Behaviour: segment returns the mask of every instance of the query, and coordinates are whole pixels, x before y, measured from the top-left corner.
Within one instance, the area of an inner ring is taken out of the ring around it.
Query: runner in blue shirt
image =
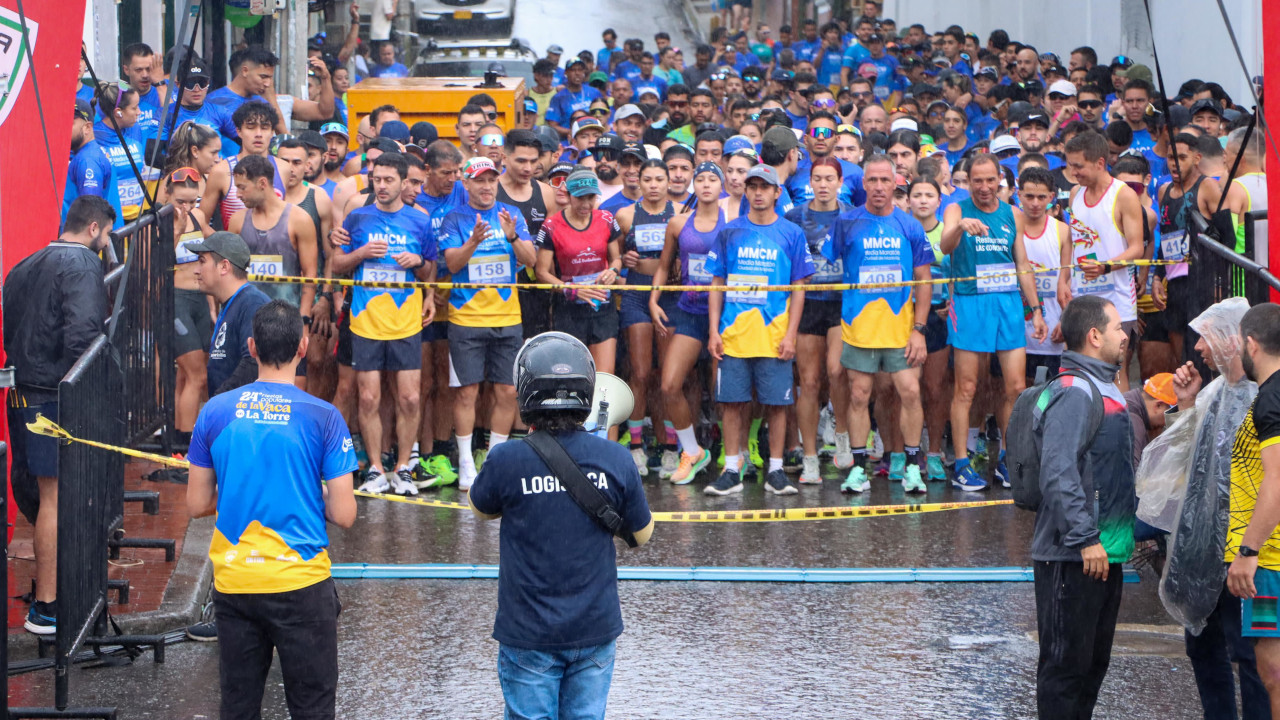
[[[98,149],[112,166],[121,213],[118,222],[128,222],[138,218],[144,199],[144,192],[137,175],[143,169],[143,146],[135,128],[140,112],[137,101],[138,95],[131,89],[120,88],[112,83],[99,93],[99,111],[101,119],[94,123],[94,141],[90,144]]]
[[[240,153],[239,137],[232,118],[236,110],[247,101],[267,102],[262,94],[270,91],[273,86],[275,69],[278,61],[274,54],[258,46],[250,46],[232,54],[228,64],[232,75],[227,85],[210,93],[205,101],[206,117],[210,124],[218,129],[223,138],[221,154],[223,158],[232,157]],[[275,130],[279,132],[288,132],[278,117]]]
[[[406,66],[396,60],[395,44],[391,41],[386,41],[379,46],[377,52],[377,62],[370,66],[370,72],[369,77],[376,78],[403,78],[408,77],[408,70]]]
[[[602,97],[601,93],[594,88],[583,84],[586,76],[586,66],[584,61],[575,56],[570,59],[566,67],[565,86],[552,97],[546,113],[546,123],[559,133],[562,138],[568,138],[573,113],[580,110],[585,111],[589,109],[592,101]]]
[[[88,104],[77,101],[76,114],[73,128],[72,145],[73,155],[68,170],[61,216],[64,222],[74,200],[81,195],[92,195],[103,197],[115,211],[116,216],[114,228],[118,229],[124,225],[120,204],[118,187],[114,178],[114,169],[105,152],[95,139],[84,142],[85,131],[92,121],[94,111]],[[77,147],[76,142],[82,143]]]
[[[819,84],[834,87],[842,85],[842,69],[844,65],[844,50],[840,38],[839,26],[834,22],[824,25],[822,31],[823,43],[821,47],[816,50],[812,62],[815,68]]]

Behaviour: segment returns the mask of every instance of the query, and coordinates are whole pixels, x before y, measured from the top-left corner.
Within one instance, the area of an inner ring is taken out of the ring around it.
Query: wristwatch
[[[924,335],[927,328],[927,325],[923,323],[917,323],[913,325],[913,330],[919,332]]]
[[[308,315],[304,315],[302,318],[303,324],[308,327],[312,325],[312,317]]]
[[[1241,557],[1256,557],[1259,555],[1259,551],[1243,544],[1239,545],[1238,555]]]

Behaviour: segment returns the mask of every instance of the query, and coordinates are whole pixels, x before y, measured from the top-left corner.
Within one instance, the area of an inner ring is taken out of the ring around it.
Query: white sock
[[[778,458],[770,457],[769,461],[768,472],[772,472],[776,470],[783,470],[783,458]]]
[[[967,449],[971,452],[976,452],[978,440],[979,432],[977,428],[970,428],[968,432]]]
[[[456,438],[458,447],[459,467],[474,467],[474,460],[472,456],[472,442],[473,436],[469,434],[464,436],[459,434]]]
[[[676,429],[675,432],[683,452],[696,457],[701,450],[696,438],[695,428],[691,425],[683,429]]]
[[[742,463],[742,454],[730,456],[726,455],[725,462],[725,472],[737,472],[740,470]]]
[[[495,432],[491,432],[489,442],[489,450],[491,450],[500,444],[508,440],[509,435],[501,434]]]
[[[413,446],[412,447],[412,452],[416,453],[420,453],[420,449],[419,442],[414,442]]]
[[[846,452],[850,450],[851,446],[849,432],[841,433],[837,432],[835,435],[835,444],[838,451],[844,451]]]

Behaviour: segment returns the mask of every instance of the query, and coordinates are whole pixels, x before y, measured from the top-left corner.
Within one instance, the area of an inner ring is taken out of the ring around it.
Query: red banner
[[[18,0],[0,0],[0,269],[5,277],[16,264],[57,237],[68,165],[74,96],[79,74],[79,57],[85,0],[25,0],[19,13]],[[7,514],[10,526],[16,514],[10,497]],[[0,431],[7,440],[4,415],[0,412]]]
[[[1262,3],[1262,28],[1264,55],[1264,118],[1273,138],[1280,132],[1280,8],[1274,3]],[[1280,182],[1268,182],[1268,207],[1277,206],[1277,214],[1271,214],[1268,210],[1268,239],[1269,269],[1274,273],[1280,271]],[[1273,160],[1280,149],[1270,145],[1270,139],[1264,137],[1266,151],[1263,155]],[[1276,163],[1268,161],[1268,171],[1280,173],[1280,167],[1276,167]],[[1280,293],[1273,291],[1270,298],[1274,302],[1280,302]]]

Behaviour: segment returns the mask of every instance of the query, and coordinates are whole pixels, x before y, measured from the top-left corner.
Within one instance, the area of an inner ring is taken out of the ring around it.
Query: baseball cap
[[[595,148],[600,149],[604,149],[621,150],[624,141],[617,135],[613,133],[606,133],[596,140]]]
[[[746,182],[748,182],[753,178],[758,178],[763,180],[769,184],[775,186],[779,186],[779,179],[776,170],[770,166],[761,164],[755,166],[747,173]]]
[[[572,56],[565,62],[565,68],[566,70],[570,69],[576,65],[581,65],[585,67],[585,63],[580,57],[576,56]]]
[[[598,82],[602,82],[608,85],[609,79],[607,74],[601,71],[593,71],[588,77],[587,81],[588,85]]]
[[[1039,79],[1033,79],[1020,83],[1029,95],[1033,95],[1037,96],[1043,94],[1045,90],[1044,85]]]
[[[1035,123],[1035,124],[1039,124],[1048,129],[1051,125],[1049,117],[1043,112],[1036,111],[1030,113],[1020,122],[1020,126],[1024,126]]]
[[[1153,398],[1168,405],[1173,406],[1177,405],[1177,397],[1173,389],[1173,373],[1164,372],[1156,374],[1146,380],[1143,387],[1144,391]]]
[[[330,122],[322,125],[320,131],[321,135],[337,134],[342,136],[345,139],[349,139],[349,132],[347,127],[341,123],[335,122]]]
[[[1048,91],[1050,94],[1057,93],[1074,97],[1077,93],[1075,85],[1069,81],[1064,79],[1059,79],[1050,84]]]
[[[923,61],[917,56],[912,55],[905,58],[903,58],[900,64],[905,70],[916,66],[923,65]]]
[[[1133,58],[1123,55],[1118,55],[1113,58],[1108,66],[1114,70],[1116,67],[1127,68],[1134,64]]]
[[[583,117],[573,123],[571,127],[571,137],[576,137],[581,131],[589,128],[593,128],[604,131],[604,126],[600,121],[592,117]]]
[[[635,141],[624,142],[621,151],[621,156],[631,156],[637,158],[642,162],[648,159],[648,155],[642,143]]]
[[[951,61],[943,54],[938,54],[932,55],[931,64],[947,68],[950,68],[952,65]]]
[[[869,62],[864,62],[858,67],[857,72],[858,76],[865,79],[871,79],[878,78],[880,71],[878,67],[874,64]]]
[[[890,127],[890,132],[894,132],[900,130],[918,131],[918,123],[913,119],[909,117],[903,117],[894,120]]]
[[[974,78],[983,77],[995,80],[999,80],[999,74],[994,67],[982,67],[975,73]]]
[[[1047,75],[1053,74],[1057,75],[1061,78],[1066,78],[1069,74],[1066,68],[1059,64],[1055,64],[1044,70],[1044,74]]]
[[[380,127],[378,136],[382,138],[389,138],[395,141],[403,143],[410,141],[410,131],[408,126],[402,120],[393,120],[385,123]]]
[[[600,194],[599,184],[595,173],[585,168],[579,168],[570,173],[566,181],[566,188],[569,194],[574,197],[580,197]]]
[[[92,107],[88,101],[81,99],[76,99],[74,115],[75,119],[80,119],[91,122],[93,121],[93,111]]]
[[[1179,88],[1177,95],[1171,100],[1175,101],[1180,101],[1192,97],[1200,88],[1203,83],[1197,79],[1193,79],[1184,82]]]
[[[481,156],[477,156],[469,159],[464,164],[462,170],[463,174],[467,177],[473,179],[477,178],[485,172],[492,172],[497,174],[497,168],[489,158]]]
[[[420,147],[425,147],[438,139],[438,131],[432,123],[425,121],[418,121],[410,128],[409,133],[412,143]]]
[[[616,110],[614,117],[615,122],[623,119],[637,116],[643,119],[645,116],[644,112],[635,104],[627,103]]]
[[[523,108],[526,113],[536,114],[539,110],[537,102],[532,98],[526,97],[523,102]]]
[[[1196,101],[1189,110],[1189,114],[1193,117],[1200,112],[1204,111],[1208,111],[1212,112],[1220,117],[1223,117],[1223,112],[1221,107],[1216,102],[1208,98]]]
[[[1016,138],[1010,135],[1002,135],[992,140],[989,147],[991,154],[997,154],[1007,151],[1021,151],[1021,147]]]
[[[790,82],[794,80],[794,72],[780,68],[774,70],[770,75],[770,80],[781,82]]]
[[[1008,120],[1011,122],[1020,122],[1026,117],[1034,111],[1034,107],[1029,102],[1023,101],[1016,101],[1010,104],[1008,112]]]
[[[724,144],[723,151],[724,155],[730,155],[735,152],[746,149],[755,150],[754,143],[747,137],[743,135],[736,135],[729,138]]]
[[[874,32],[868,37],[867,44],[874,43],[883,43],[885,39],[883,35],[878,32]]]
[[[323,152],[327,149],[327,145],[323,137],[319,132],[307,129],[298,133],[297,137],[306,147],[318,149]]]
[[[1136,63],[1115,72],[1120,77],[1132,80],[1142,80],[1148,83],[1153,82],[1153,75],[1151,70],[1147,65]]]
[[[234,266],[247,271],[251,260],[251,253],[243,238],[238,234],[226,231],[217,231],[202,240],[186,243],[185,247],[190,251],[196,253],[209,252],[214,253],[228,260]]]
[[[194,77],[211,78],[211,74],[207,68],[207,65],[198,59],[193,58],[189,64],[187,70],[187,77],[190,78]]]
[[[939,87],[925,82],[920,82],[912,85],[910,89],[912,97],[917,98],[925,94],[941,95],[941,91]]]
[[[577,168],[574,164],[566,162],[558,162],[552,166],[548,172],[548,177],[558,175],[569,175]]]
[[[798,140],[793,131],[789,128],[779,126],[775,126],[768,129],[764,135],[762,146],[771,146],[784,153],[798,147]]]
[[[541,144],[541,148],[542,152],[553,152],[559,149],[561,145],[560,137],[554,129],[546,125],[540,125],[535,128],[535,132]]]
[[[378,150],[384,152],[401,152],[401,147],[396,141],[386,137],[379,137],[372,140],[368,145],[366,150]]]
[[[563,47],[557,44],[553,44],[548,46],[546,50],[546,54],[550,54],[563,55],[564,51]]]
[[[894,180],[895,178],[895,190],[900,190],[905,192],[910,183],[905,176],[895,173]]]

